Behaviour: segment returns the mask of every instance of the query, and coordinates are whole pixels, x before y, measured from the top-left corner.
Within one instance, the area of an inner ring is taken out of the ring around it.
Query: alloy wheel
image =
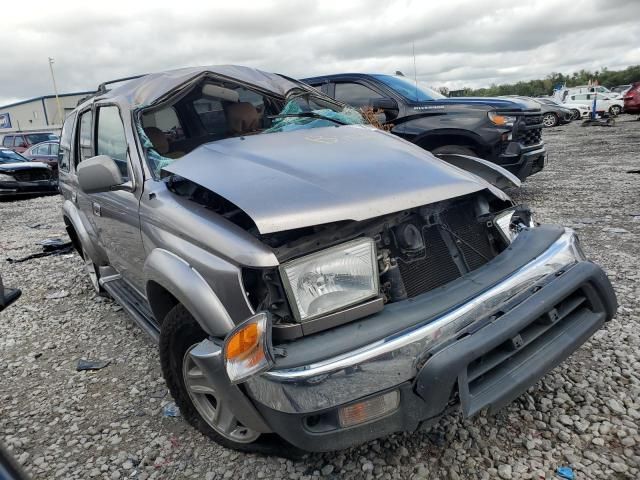
[[[616,116],[620,114],[621,113],[621,109],[620,106],[616,105],[612,105],[609,110],[612,115]]]
[[[194,406],[200,415],[217,433],[230,440],[240,443],[251,443],[259,437],[260,433],[242,425],[233,414],[227,403],[222,400],[208,381],[200,368],[194,361],[190,355],[191,351],[197,344],[187,350],[183,359],[183,375],[185,387]]]
[[[543,115],[542,122],[545,127],[554,127],[557,123],[557,119],[555,115],[550,113]]]

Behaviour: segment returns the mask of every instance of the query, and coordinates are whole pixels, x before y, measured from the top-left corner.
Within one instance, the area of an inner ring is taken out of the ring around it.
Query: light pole
[[[48,57],[49,65],[53,84],[55,97],[56,98],[58,114],[59,119],[61,124],[62,124],[63,120],[62,110],[58,94],[53,68],[54,59],[52,57]]]

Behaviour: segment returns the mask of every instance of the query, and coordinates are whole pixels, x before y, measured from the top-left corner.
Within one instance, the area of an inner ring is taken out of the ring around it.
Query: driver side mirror
[[[393,110],[398,111],[398,106],[397,102],[393,99],[389,98],[376,98],[371,100],[370,105],[375,109],[379,109],[387,111],[388,110]]]
[[[78,164],[77,171],[79,186],[86,193],[98,193],[113,190],[125,183],[122,178],[120,171],[115,161],[107,155],[99,155],[83,161]]]

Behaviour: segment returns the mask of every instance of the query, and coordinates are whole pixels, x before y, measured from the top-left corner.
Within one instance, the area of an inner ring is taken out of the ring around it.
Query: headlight
[[[488,113],[488,117],[492,123],[498,126],[513,126],[518,118],[514,116],[502,115],[495,112],[491,111]]]
[[[519,207],[511,208],[494,215],[494,223],[507,243],[511,243],[517,236],[520,231],[525,228],[531,228],[535,227],[535,223],[532,214],[527,208]]]
[[[5,174],[0,174],[0,181],[4,181],[11,182],[15,181],[15,179],[13,176]]]
[[[306,321],[358,303],[377,295],[379,290],[377,265],[374,242],[369,238],[361,238],[285,263],[280,268],[281,277],[295,316],[298,321]]]

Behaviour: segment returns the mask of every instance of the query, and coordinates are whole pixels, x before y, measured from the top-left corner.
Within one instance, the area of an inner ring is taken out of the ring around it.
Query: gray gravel
[[[432,431],[399,434],[342,452],[310,456],[298,461],[237,453],[214,445],[179,419],[162,416],[163,405],[171,401],[161,376],[157,348],[129,321],[118,305],[94,295],[76,254],[41,258],[9,266],[4,257],[19,257],[38,250],[35,241],[64,235],[59,196],[0,203],[0,267],[6,284],[24,289],[21,300],[0,316],[0,439],[34,478],[92,478],[307,479],[311,478],[506,479],[552,478],[558,466],[571,466],[579,479],[640,478],[640,272],[640,175],[625,172],[640,167],[640,123],[624,115],[615,128],[582,128],[577,123],[545,132],[551,162],[544,172],[530,179],[514,197],[532,206],[539,222],[563,223],[578,230],[590,258],[604,266],[613,281],[621,304],[617,317],[568,360],[496,416],[463,420],[459,415],[443,419]],[[98,371],[76,372],[78,359],[111,361],[108,366]]]

